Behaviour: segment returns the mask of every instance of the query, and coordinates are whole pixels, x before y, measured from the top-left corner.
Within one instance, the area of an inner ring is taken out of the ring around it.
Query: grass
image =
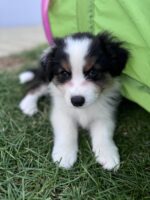
[[[72,169],[67,171],[59,168],[53,163],[50,156],[53,142],[52,130],[50,126],[48,118],[49,108],[49,101],[45,99],[39,103],[40,109],[40,113],[31,118],[24,116],[18,108],[18,104],[23,94],[23,89],[18,83],[17,75],[19,69],[6,71],[4,70],[0,72],[0,200],[60,200],[137,200],[146,200],[150,199],[150,115],[136,104],[124,100],[120,106],[118,117],[118,125],[116,131],[115,140],[120,150],[121,160],[121,167],[117,173],[105,171],[96,163],[92,152],[89,138],[85,131],[80,131],[80,136],[78,161]],[[29,53],[25,53],[22,55],[27,61],[23,67],[28,67],[38,56],[40,51],[36,50]]]

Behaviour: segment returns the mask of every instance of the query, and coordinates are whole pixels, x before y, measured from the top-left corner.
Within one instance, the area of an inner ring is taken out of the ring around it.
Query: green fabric
[[[64,0],[53,0],[51,8],[49,13],[52,29],[54,36],[59,37],[67,35],[71,33],[78,32],[83,32],[88,31],[96,34],[99,32],[106,30],[111,32],[121,40],[126,41],[126,45],[129,49],[131,53],[131,56],[127,66],[123,73],[122,78],[123,87],[122,92],[125,97],[143,106],[146,110],[150,111],[150,10],[149,12],[150,4],[150,0]]]

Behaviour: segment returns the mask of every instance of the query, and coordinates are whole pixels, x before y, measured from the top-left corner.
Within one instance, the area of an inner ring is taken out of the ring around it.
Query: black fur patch
[[[73,39],[77,39],[80,40],[86,38],[94,39],[92,38],[94,38],[94,35],[90,33],[86,32],[83,33],[79,32],[80,33],[76,33],[71,36]]]
[[[26,83],[26,90],[27,92],[35,89],[44,84],[48,84],[48,82],[46,74],[44,69],[42,69],[44,68],[40,66],[39,68],[31,69],[27,71],[32,71],[30,72],[34,73],[34,77],[33,80],[30,81]]]
[[[63,39],[56,39],[55,42],[56,46],[49,52],[45,55],[44,62],[41,63],[42,68],[43,67],[48,80],[51,81],[54,77],[57,82],[63,83],[69,79],[70,77],[68,72],[64,69],[63,70],[62,61],[66,61],[68,60],[68,56],[64,51],[65,44]]]
[[[126,64],[129,56],[129,54],[128,50],[123,47],[123,43],[119,41],[115,38],[110,35],[109,33],[105,32],[101,34],[99,34],[94,38],[92,43],[89,49],[89,52],[88,56],[97,58],[95,63],[98,67],[99,65],[99,71],[104,72],[102,73],[106,72],[110,73],[113,77],[118,76],[120,75]]]

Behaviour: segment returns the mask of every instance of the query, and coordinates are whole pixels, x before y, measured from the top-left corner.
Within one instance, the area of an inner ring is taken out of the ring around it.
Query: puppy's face
[[[49,51],[49,52],[45,54],[42,64],[46,68],[46,72],[50,81],[52,81],[58,91],[59,90],[61,92],[67,104],[74,107],[85,107],[94,103],[106,88],[110,87],[113,81],[113,77],[120,75],[121,72],[125,66],[128,56],[128,51],[121,47],[122,44],[119,42],[114,40],[111,36],[106,33],[100,35],[94,36],[90,34],[80,33],[61,39],[56,40],[56,46]]]

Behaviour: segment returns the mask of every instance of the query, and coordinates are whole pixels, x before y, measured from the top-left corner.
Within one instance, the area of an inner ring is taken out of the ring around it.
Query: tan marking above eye
[[[70,63],[65,60],[63,60],[62,59],[61,64],[65,71],[70,72],[71,72],[71,68]]]
[[[94,57],[89,57],[87,58],[86,59],[86,63],[84,67],[84,71],[86,72],[90,70],[93,66],[95,64],[96,58]]]

